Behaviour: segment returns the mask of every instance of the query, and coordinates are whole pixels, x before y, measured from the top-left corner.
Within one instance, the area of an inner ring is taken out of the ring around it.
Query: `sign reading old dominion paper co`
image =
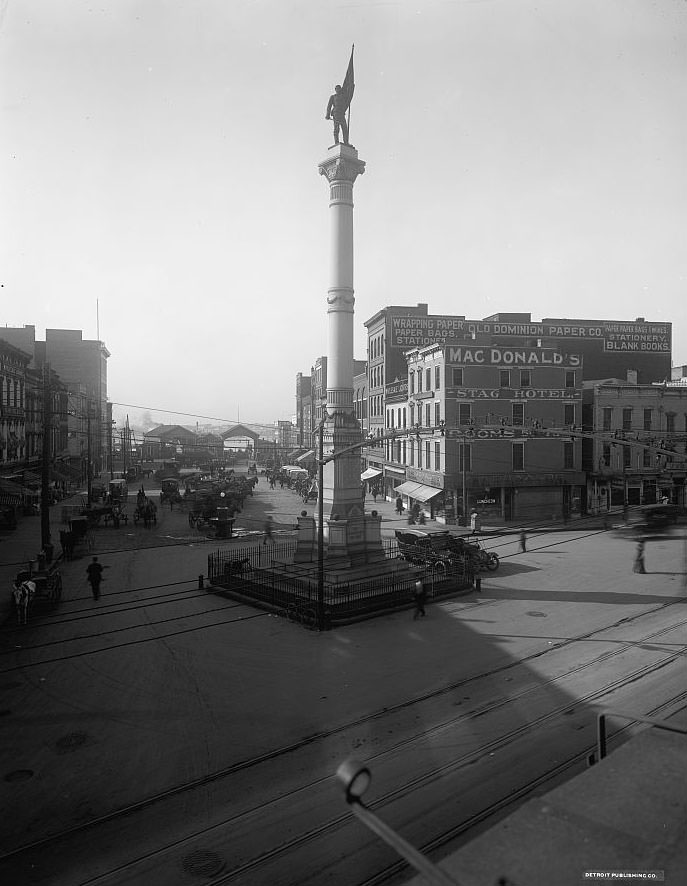
[[[390,317],[389,339],[392,347],[407,349],[435,344],[463,341],[469,336],[480,342],[490,340],[496,347],[501,343],[534,345],[579,353],[583,358],[585,379],[615,376],[624,378],[628,369],[637,370],[639,384],[670,378],[672,335],[672,324],[668,322],[648,322],[642,319],[633,322],[601,320],[545,319],[541,321],[511,322],[496,319],[470,320],[461,317],[436,315],[404,316],[395,315]]]

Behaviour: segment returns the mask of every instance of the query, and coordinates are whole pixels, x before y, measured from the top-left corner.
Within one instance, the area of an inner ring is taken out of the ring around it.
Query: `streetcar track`
[[[557,778],[567,770],[588,760],[591,754],[597,750],[596,742],[523,785],[519,788],[451,827],[418,848],[423,854],[428,855],[442,848],[475,826],[487,820],[494,815],[515,804],[541,786]],[[384,869],[357,884],[357,886],[381,886],[393,876],[400,874],[408,867],[406,862],[399,859]],[[648,717],[654,717],[666,708],[672,707],[676,703],[687,701],[687,690],[662,702],[644,714]],[[609,744],[614,739],[633,728],[640,721],[634,720],[628,722],[612,731],[607,731],[607,740]],[[684,706],[673,712],[683,710]],[[214,886],[215,880],[209,886]]]
[[[504,734],[455,760],[437,767],[376,798],[366,806],[372,810],[406,798],[418,788],[425,787],[453,772],[477,762],[487,754],[496,752],[534,728],[556,719],[583,703],[598,699],[661,669],[680,657],[681,653],[673,653],[660,662],[642,667],[625,676],[572,701],[562,705]],[[164,855],[232,824],[278,802],[282,802],[305,790],[311,789],[332,780],[336,777],[328,775],[225,819],[173,843],[157,849],[86,882],[81,886],[91,886],[118,873],[132,869],[136,865]],[[347,810],[340,814],[268,850],[209,881],[207,886],[219,886],[258,869],[279,856],[305,845],[350,822],[352,817]],[[475,816],[471,826],[495,813],[500,807],[509,805],[566,769],[588,756],[589,749],[585,749],[542,775],[532,780],[507,797]],[[398,749],[396,745],[367,758],[368,762],[390,755]],[[611,734],[611,738],[633,725],[628,724]],[[673,698],[682,700],[687,697],[686,691]],[[450,830],[458,835],[459,824]],[[415,738],[427,736],[427,732],[418,734]],[[470,714],[459,719],[473,719]],[[659,707],[664,707],[669,702],[664,702]]]
[[[644,613],[620,619],[613,624],[567,640],[514,662],[510,662],[486,672],[456,681],[446,686],[337,726],[305,737],[295,742],[239,762],[189,782],[174,787],[43,839],[20,847],[0,857],[1,861],[102,824],[126,817],[165,800],[210,784],[269,761],[293,753],[317,742],[325,740],[406,710],[454,691],[471,683],[503,673],[576,642],[583,642],[593,636],[645,617],[675,604],[671,601]],[[550,679],[526,688],[515,695],[499,699],[489,706],[463,713],[389,747],[369,758],[374,759],[410,744],[419,737],[431,735],[464,721],[475,719],[538,690],[673,630],[687,623],[686,618],[639,639],[625,642],[623,646],[609,651]],[[671,654],[665,662],[669,663],[683,654],[683,650]],[[582,698],[567,706],[573,708],[586,700]],[[310,787],[325,779],[319,779],[299,789]]]

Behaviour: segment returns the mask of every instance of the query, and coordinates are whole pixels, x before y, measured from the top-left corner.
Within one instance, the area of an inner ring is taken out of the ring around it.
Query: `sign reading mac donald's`
[[[576,354],[561,353],[549,348],[517,348],[486,346],[473,347],[450,346],[446,347],[446,360],[448,364],[471,365],[497,365],[503,367],[517,367],[526,368],[534,366],[546,366],[572,368],[579,368],[582,364],[580,355]]]
[[[392,316],[390,342],[391,346],[405,349],[443,343],[469,335],[480,335],[531,337],[551,340],[556,339],[599,342],[604,352],[671,353],[671,339],[672,327],[670,323],[633,322],[593,320],[546,319],[539,322],[514,322],[483,320],[470,320],[453,316],[428,315],[424,316]]]

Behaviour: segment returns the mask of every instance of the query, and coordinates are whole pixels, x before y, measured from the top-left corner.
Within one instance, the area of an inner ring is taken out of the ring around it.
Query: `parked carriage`
[[[92,547],[92,538],[90,532],[90,526],[88,516],[76,516],[68,519],[68,530],[60,530],[60,541],[65,559],[70,560],[76,556],[80,556],[90,551]]]
[[[179,490],[180,482],[176,477],[167,477],[161,480],[160,506],[166,502],[167,502],[171,505],[182,502],[182,497]]]
[[[12,589],[12,604],[16,612],[18,623],[24,625],[28,623],[31,610],[39,600],[54,606],[60,601],[62,593],[62,576],[57,568],[40,570],[36,572],[29,570],[23,570],[18,573],[14,581]]]

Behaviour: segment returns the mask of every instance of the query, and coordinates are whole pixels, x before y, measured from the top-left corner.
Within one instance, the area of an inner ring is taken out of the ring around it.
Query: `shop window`
[[[512,471],[520,471],[524,470],[525,459],[524,458],[524,443],[514,443],[512,446]]]
[[[500,388],[510,388],[510,370],[500,370]]]

